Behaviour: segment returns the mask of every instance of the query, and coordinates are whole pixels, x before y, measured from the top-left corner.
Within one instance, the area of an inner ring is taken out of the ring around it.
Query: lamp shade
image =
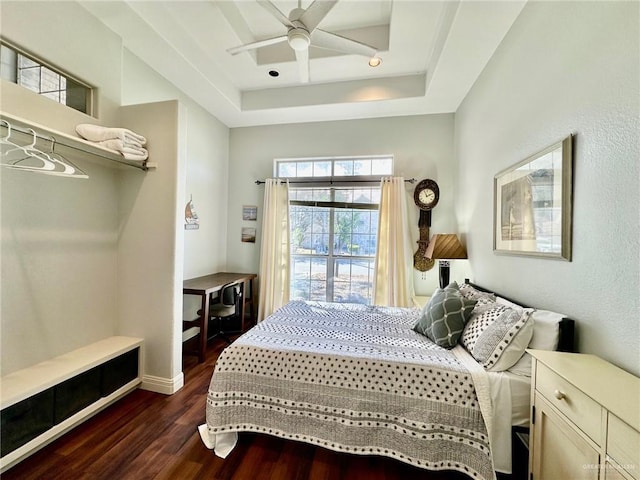
[[[437,234],[432,237],[425,253],[425,257],[431,259],[444,259],[448,260],[453,259],[467,259],[467,253],[465,247],[460,242],[456,234]]]

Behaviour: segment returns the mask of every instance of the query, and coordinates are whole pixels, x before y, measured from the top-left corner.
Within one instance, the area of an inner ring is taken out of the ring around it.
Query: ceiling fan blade
[[[310,33],[314,31],[319,24],[336,4],[338,0],[315,0],[306,10],[301,16],[299,20],[305,25]]]
[[[302,50],[296,50],[295,52],[299,71],[300,83],[308,83],[310,79],[309,68],[309,53],[307,48]]]
[[[357,54],[365,56],[372,57],[376,55],[377,49],[363,43],[332,33],[324,31],[316,28],[311,35],[311,45],[317,47],[338,51],[350,54]]]
[[[281,23],[289,28],[293,28],[294,26],[287,16],[278,9],[271,1],[267,0],[257,0],[258,3],[269,12]]]
[[[287,35],[281,35],[283,36],[275,37],[271,38],[250,43],[234,47],[227,49],[227,52],[232,55],[236,55],[249,50],[254,49],[286,41],[287,39]]]

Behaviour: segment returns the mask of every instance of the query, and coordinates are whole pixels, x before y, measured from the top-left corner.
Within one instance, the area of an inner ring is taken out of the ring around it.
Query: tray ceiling
[[[374,69],[368,65],[368,58],[311,47],[309,51],[310,65],[310,83],[300,84],[294,53],[286,42],[231,56],[226,50],[232,47],[285,34],[287,29],[255,1],[116,1],[79,3],[120,36],[124,46],[174,84],[229,127],[296,122],[455,112],[524,6],[525,1],[379,0],[340,0],[322,21],[319,28],[369,44],[377,48],[382,64]],[[276,7],[286,15],[297,6],[297,2],[273,0]],[[269,71],[279,72],[277,77],[270,76]],[[302,2],[302,8],[307,8],[311,2]]]

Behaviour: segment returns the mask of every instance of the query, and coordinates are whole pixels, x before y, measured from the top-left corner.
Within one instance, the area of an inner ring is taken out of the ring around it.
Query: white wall
[[[1,277],[1,366],[3,375],[115,334],[117,317],[116,273],[118,212],[117,171],[77,156],[68,157],[91,177],[87,180],[68,179],[0,169],[2,214]],[[120,40],[83,10],[66,3],[57,5],[34,2],[3,2],[1,24],[3,36],[59,65],[65,65],[88,83],[102,84],[99,113],[102,118],[115,119],[120,98]],[[72,134],[75,124],[97,120],[2,80],[0,94],[0,110]],[[91,50],[99,45],[104,56],[101,62],[87,62],[59,45],[78,42],[71,32],[86,39],[81,43]],[[68,29],[68,21],[76,24]]]
[[[418,116],[252,127],[231,129],[230,141],[228,245],[227,264],[231,271],[258,272],[260,236],[262,223],[264,186],[255,186],[254,181],[273,177],[273,160],[277,158],[390,154],[394,155],[396,175],[417,179],[432,178],[438,182],[441,192],[440,202],[433,212],[432,233],[455,232],[457,225],[453,212],[454,201],[453,114]],[[415,278],[416,292],[423,295],[430,294],[438,285],[437,266],[422,279],[422,274],[416,272]],[[413,201],[413,185],[407,184],[407,200],[412,228],[411,232],[413,245],[417,250],[418,228],[418,210]],[[258,222],[242,222],[241,211],[243,205],[258,205]],[[256,244],[240,242],[242,226],[257,228]],[[452,279],[459,278],[453,269]]]
[[[184,207],[192,196],[200,221],[199,230],[189,230],[184,232],[184,278],[187,279],[226,269],[226,218],[228,192],[227,188],[229,153],[229,128],[208,113],[191,99],[126,49],[123,58],[124,71],[122,96],[124,105],[178,99],[184,107],[187,133],[186,142],[187,168],[186,186],[184,198],[179,200]]]
[[[174,99],[179,99],[184,109],[184,119],[186,131],[186,185],[182,197],[177,200],[184,207],[191,197],[199,218],[199,229],[183,231],[184,249],[183,278],[187,279],[226,270],[227,244],[226,238],[227,226],[229,145],[229,128],[208,113],[184,93],[178,89],[125,48],[123,58],[123,104],[143,103]],[[188,319],[196,318],[200,303],[199,297],[187,294],[183,299],[181,318]],[[177,228],[184,229],[184,218]]]
[[[130,105],[178,99],[181,105],[177,132],[179,144],[157,156],[158,170],[147,174],[137,171],[118,172],[87,160],[72,158],[92,177],[86,182],[2,171],[2,375],[111,335],[124,333],[145,336],[151,328],[150,343],[161,350],[146,356],[145,374],[172,382],[181,370],[179,332],[182,298],[173,299],[165,315],[174,315],[176,322],[168,325],[150,310],[141,314],[153,317],[144,321],[145,328],[128,328],[138,320],[129,314],[141,305],[135,302],[118,306],[124,296],[119,290],[117,263],[122,256],[120,238],[126,228],[120,223],[119,210],[145,210],[136,203],[138,195],[153,200],[154,193],[165,195],[156,206],[168,199],[181,210],[192,193],[201,219],[201,230],[193,232],[175,231],[184,227],[174,208],[162,210],[174,227],[166,233],[170,238],[154,239],[152,234],[140,248],[151,246],[161,249],[169,243],[179,250],[179,258],[160,257],[162,264],[180,265],[179,272],[165,282],[171,296],[184,278],[224,269],[226,258],[226,217],[221,223],[218,212],[226,210],[227,195],[228,129],[165,79],[123,48],[121,39],[80,6],[72,2],[6,2],[2,1],[2,36],[98,88],[97,119],[81,114],[12,84],[2,82],[0,109],[65,133],[74,134],[74,125],[85,122],[127,126],[127,116],[120,117],[120,104]],[[148,214],[140,213],[136,221],[157,218],[155,210],[147,208]],[[167,172],[173,172],[173,179],[182,185],[167,183]],[[153,193],[153,184],[161,184],[166,190]],[[150,125],[149,132],[164,129],[161,121],[157,129]],[[153,299],[154,292],[141,292],[148,299]],[[158,149],[165,139],[158,139],[154,148]],[[144,133],[137,123],[131,126]],[[184,251],[181,244],[183,237],[186,243]]]
[[[89,175],[89,180],[67,179],[5,169],[0,170],[2,216],[1,221],[2,240],[1,249],[1,366],[3,375],[115,334],[117,313],[116,277],[117,239],[117,191],[114,171],[100,165],[68,157]]]
[[[469,232],[467,239],[470,261],[476,282],[528,303],[562,312],[577,320],[579,351],[599,355],[636,374],[640,374],[639,204],[639,37],[639,4],[635,2],[529,2],[456,114],[456,154],[459,164],[459,175],[457,211],[461,230]],[[492,215],[494,174],[570,134],[575,133],[574,172],[573,262],[498,255],[492,252]]]

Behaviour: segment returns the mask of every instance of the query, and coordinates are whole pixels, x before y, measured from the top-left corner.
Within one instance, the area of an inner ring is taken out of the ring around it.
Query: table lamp
[[[465,248],[460,242],[456,234],[435,234],[431,239],[425,253],[426,258],[439,260],[440,288],[444,288],[449,284],[450,272],[450,264],[449,260],[458,259],[467,259],[467,253]]]

